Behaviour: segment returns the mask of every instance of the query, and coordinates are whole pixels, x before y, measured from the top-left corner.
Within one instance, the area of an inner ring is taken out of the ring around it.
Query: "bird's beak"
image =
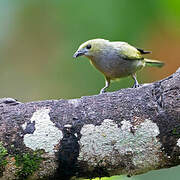
[[[82,49],[78,50],[74,53],[73,58],[78,58],[76,57],[83,56],[86,52],[86,50],[85,49]]]

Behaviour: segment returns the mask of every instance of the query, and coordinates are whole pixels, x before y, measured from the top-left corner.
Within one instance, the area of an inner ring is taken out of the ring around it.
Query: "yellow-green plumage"
[[[107,40],[101,39],[94,39],[86,42],[81,45],[80,46],[74,55],[74,57],[83,56],[81,55],[88,57],[92,63],[98,70],[104,74],[106,81],[106,85],[101,91],[101,93],[105,92],[105,90],[110,84],[111,80],[131,75],[135,81],[134,87],[140,86],[139,85],[136,79],[136,72],[146,66],[162,67],[165,64],[161,62],[156,60],[144,59],[143,54],[146,54],[150,52],[148,52],[134,47],[125,42],[111,42]]]

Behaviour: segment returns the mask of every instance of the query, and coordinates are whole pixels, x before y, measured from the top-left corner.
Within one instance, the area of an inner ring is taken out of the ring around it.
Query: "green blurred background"
[[[13,97],[23,102],[50,99],[71,98],[75,98],[87,95],[97,94],[104,85],[104,79],[102,75],[90,65],[87,59],[82,57],[75,60],[71,57],[81,43],[87,40],[95,38],[103,38],[111,40],[117,40],[126,41],[133,45],[154,52],[147,57],[161,60],[165,62],[166,66],[162,69],[150,68],[139,72],[138,78],[141,83],[152,82],[166,77],[176,71],[180,64],[180,0],[135,0],[91,0],[87,1],[79,0],[53,0],[49,1],[43,0],[26,0],[22,1],[18,0],[0,0],[0,82],[1,86],[0,97]],[[150,180],[168,179],[179,180],[179,167],[166,170],[155,171],[128,179],[143,180],[143,179]],[[132,82],[131,78],[125,78],[120,81],[113,83],[109,91],[113,91],[122,88],[132,86]],[[114,177],[114,180],[121,179],[126,179],[126,177]]]

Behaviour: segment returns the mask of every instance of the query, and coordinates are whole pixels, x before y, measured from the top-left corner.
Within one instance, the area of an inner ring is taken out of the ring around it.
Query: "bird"
[[[146,66],[155,67],[161,67],[165,64],[163,62],[156,60],[147,59],[143,57],[144,54],[148,54],[152,52],[146,51],[142,49],[134,47],[126,42],[118,41],[111,41],[103,39],[95,39],[89,40],[81,44],[77,50],[72,57],[76,58],[80,56],[84,56],[88,58],[90,61],[92,65],[93,65],[104,75],[105,79],[105,86],[100,90],[100,94],[105,93],[108,87],[109,87],[112,80],[121,79],[119,78],[130,76],[134,79],[134,83],[132,88],[136,88],[140,86],[137,80],[136,76],[136,72],[140,70],[144,67]]]

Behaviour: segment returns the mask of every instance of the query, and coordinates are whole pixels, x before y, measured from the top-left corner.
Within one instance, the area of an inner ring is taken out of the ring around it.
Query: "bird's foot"
[[[140,87],[140,84],[136,83],[134,83],[134,86],[133,84],[132,88],[136,88]]]
[[[102,94],[106,92],[105,88],[103,88],[101,89],[99,94]]]

